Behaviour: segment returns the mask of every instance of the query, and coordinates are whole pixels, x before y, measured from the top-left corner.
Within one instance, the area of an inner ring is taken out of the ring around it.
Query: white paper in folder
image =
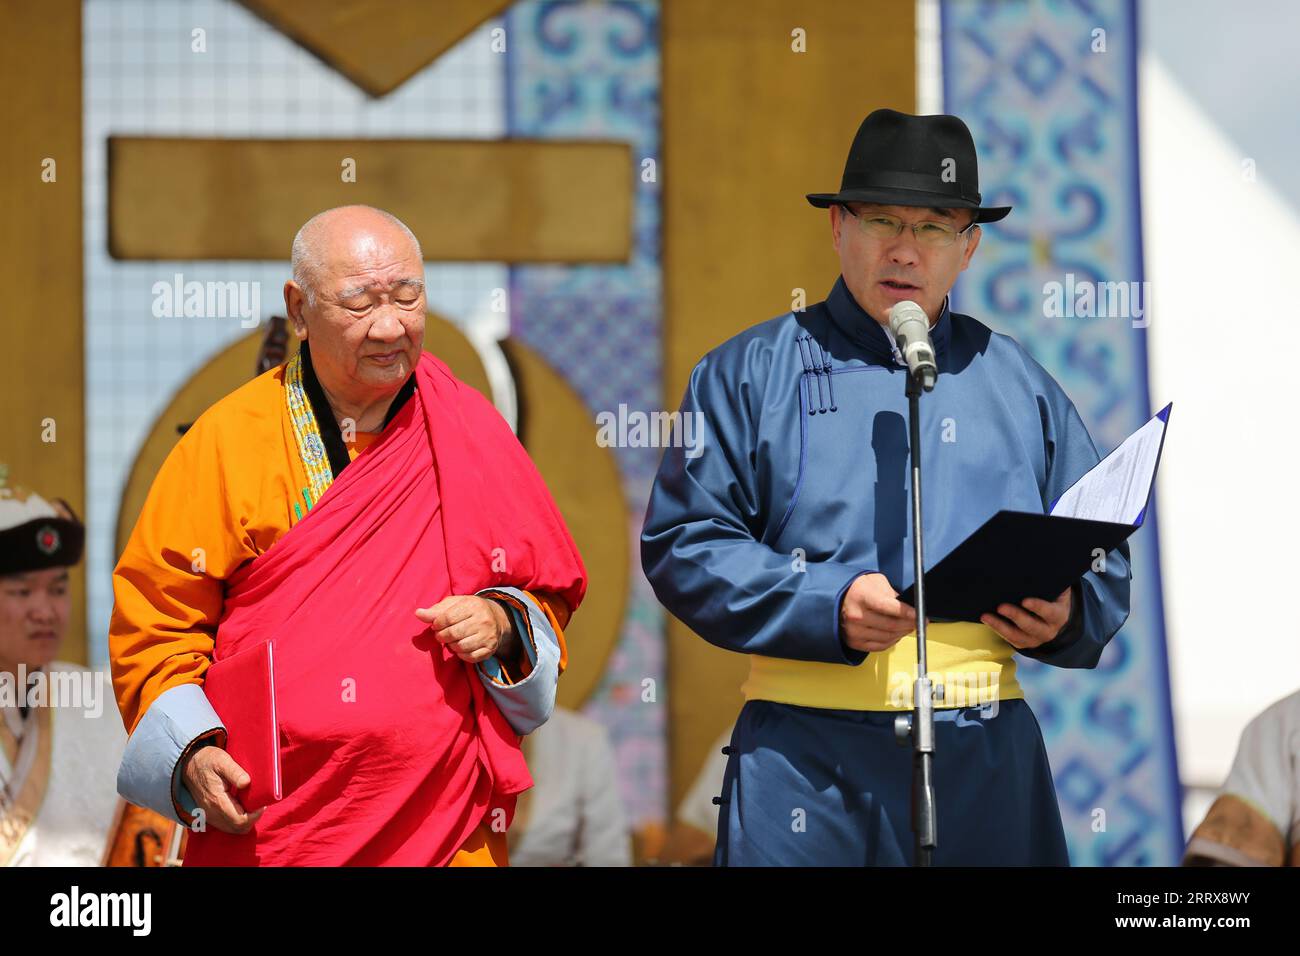
[[[1134,525],[1144,514],[1154,480],[1172,402],[1123,442],[1060,496],[1050,511],[1051,515]]]

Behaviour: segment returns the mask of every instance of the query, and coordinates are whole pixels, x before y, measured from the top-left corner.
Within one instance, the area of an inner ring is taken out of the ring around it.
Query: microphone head
[[[903,300],[894,305],[890,310],[889,317],[889,324],[891,332],[898,338],[900,328],[906,323],[912,321],[920,321],[927,332],[930,324],[924,309],[912,300]]]

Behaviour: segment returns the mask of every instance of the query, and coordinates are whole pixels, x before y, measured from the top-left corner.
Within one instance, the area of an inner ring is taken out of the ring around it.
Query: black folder
[[[1147,502],[1133,524],[1006,510],[998,511],[970,536],[926,570],[926,616],[931,619],[979,622],[981,614],[994,613],[1001,603],[1019,604],[1030,596],[1052,601],[1092,568],[1098,549],[1109,554],[1143,524],[1167,429],[1162,434],[1147,488]],[[915,590],[914,582],[899,594],[900,600],[914,606]],[[1167,423],[1172,403],[1155,416]]]

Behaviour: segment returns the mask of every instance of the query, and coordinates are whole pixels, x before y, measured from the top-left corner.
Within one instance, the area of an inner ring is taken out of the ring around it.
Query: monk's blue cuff
[[[208,742],[224,747],[225,729],[199,684],[187,683],[169,689],[153,701],[127,741],[117,779],[117,790],[121,796],[132,803],[156,811],[171,820],[186,824],[196,809],[195,803],[181,779],[182,757]]]
[[[532,732],[548,720],[554,708],[559,673],[560,645],[550,621],[534,601],[518,588],[503,587],[484,590],[476,593],[499,602],[510,613],[513,629],[522,642],[532,668],[528,676],[518,682],[511,682],[496,658],[490,658],[477,666],[479,677],[516,733],[524,735]]]

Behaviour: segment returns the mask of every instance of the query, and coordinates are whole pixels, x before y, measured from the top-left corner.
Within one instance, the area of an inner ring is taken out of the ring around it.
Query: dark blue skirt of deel
[[[754,699],[744,706],[733,731],[721,797],[715,866],[911,866],[914,854],[910,815],[912,751],[895,743],[894,713],[810,708]],[[937,794],[937,849],[932,857],[935,866],[979,866],[1070,865],[1049,763],[1038,722],[1025,700],[1006,700],[983,712],[977,707],[936,710],[934,776]]]

